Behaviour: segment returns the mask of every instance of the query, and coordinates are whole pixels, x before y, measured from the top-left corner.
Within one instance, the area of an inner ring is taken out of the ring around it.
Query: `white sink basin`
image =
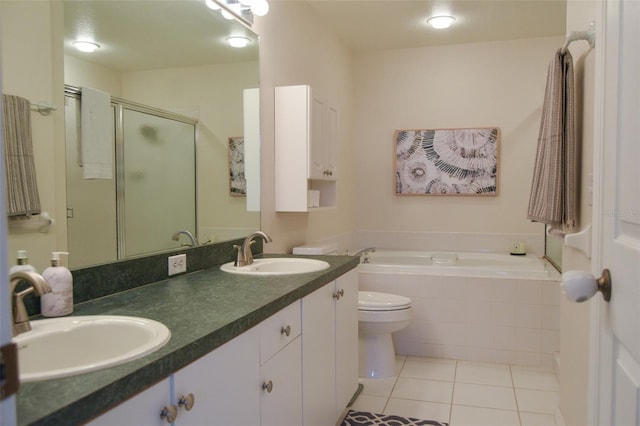
[[[263,276],[270,275],[285,275],[315,272],[324,270],[330,267],[329,263],[320,260],[301,258],[268,258],[264,259],[255,259],[251,265],[239,267],[234,266],[234,261],[221,266],[222,271],[231,273],[253,275],[259,275]]]
[[[158,349],[168,342],[171,336],[170,330],[162,323],[144,318],[121,316],[74,316],[31,321],[32,330],[14,337],[13,341],[18,345],[19,375],[21,381],[25,382],[65,377],[102,369],[124,363],[141,357]]]

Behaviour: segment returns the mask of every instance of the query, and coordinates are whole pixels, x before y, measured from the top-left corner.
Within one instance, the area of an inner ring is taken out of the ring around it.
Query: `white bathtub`
[[[358,265],[360,290],[377,291],[411,297],[414,310],[414,318],[410,326],[393,335],[397,354],[437,357],[544,367],[552,368],[554,353],[559,351],[560,275],[551,265],[536,257],[493,253],[421,251],[378,249],[366,256],[369,262]]]
[[[363,259],[365,263],[361,263],[360,270],[364,272],[395,272],[416,273],[432,275],[450,275],[488,277],[503,277],[533,279],[546,279],[557,280],[559,275],[553,267],[543,260],[533,256],[516,256],[508,254],[496,253],[453,252],[419,251],[380,249],[375,249],[377,251],[368,253]]]

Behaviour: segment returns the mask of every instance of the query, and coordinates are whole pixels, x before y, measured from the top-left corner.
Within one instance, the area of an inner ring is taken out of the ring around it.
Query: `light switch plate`
[[[178,254],[180,255],[168,256],[168,275],[170,276],[185,272],[187,271],[187,263],[186,254]]]

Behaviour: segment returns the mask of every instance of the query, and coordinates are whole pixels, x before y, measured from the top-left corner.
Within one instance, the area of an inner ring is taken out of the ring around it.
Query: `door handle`
[[[610,273],[608,269],[603,269],[601,277],[596,278],[591,274],[585,271],[577,270],[571,270],[562,274],[562,288],[565,295],[570,301],[579,303],[588,300],[599,291],[601,292],[605,301],[609,302],[611,298],[612,285]]]

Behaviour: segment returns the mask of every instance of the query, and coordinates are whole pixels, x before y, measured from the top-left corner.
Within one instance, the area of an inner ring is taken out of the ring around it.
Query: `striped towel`
[[[559,48],[549,66],[536,156],[527,216],[532,221],[541,222],[566,231],[572,231],[577,226],[577,152],[574,117],[574,93],[573,62],[572,57],[568,50],[563,53]]]
[[[26,216],[40,214],[41,210],[36,178],[36,173],[33,153],[32,140],[30,100],[11,95],[3,95],[3,123],[4,131],[5,163],[7,198],[7,216]]]

